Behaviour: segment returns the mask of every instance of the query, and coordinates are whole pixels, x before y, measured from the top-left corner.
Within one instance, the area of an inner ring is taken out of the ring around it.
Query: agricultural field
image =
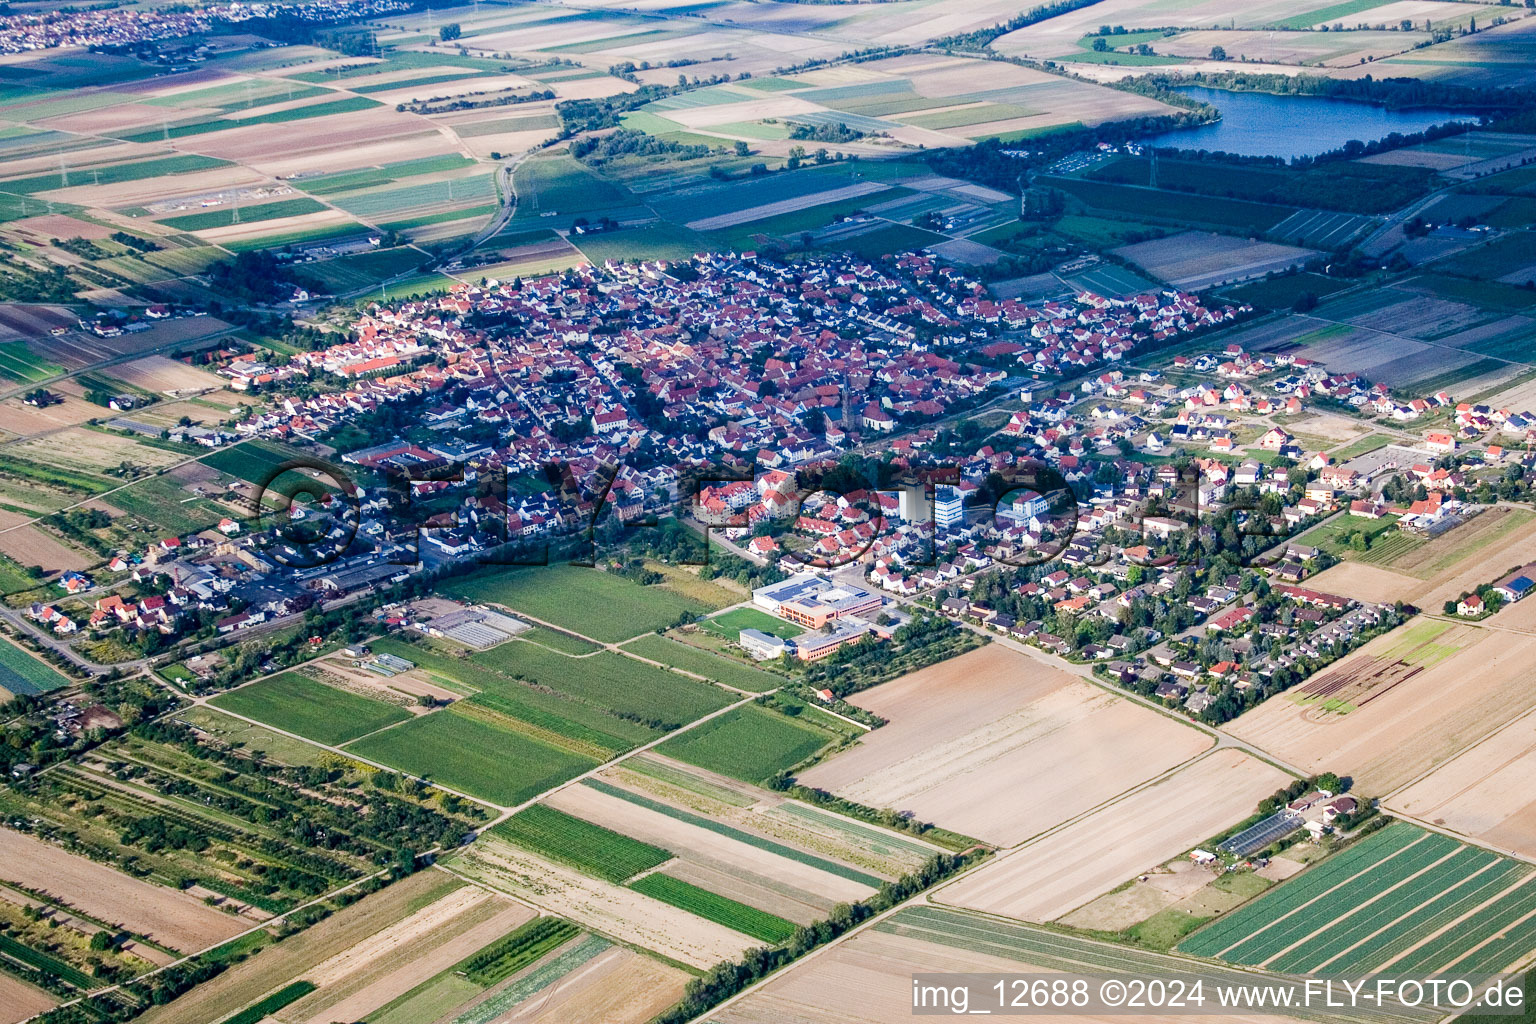
[[[652,1013],[678,995],[685,974],[646,956],[581,931],[571,923],[554,916],[540,916],[381,1005],[371,992],[367,1001],[379,1007],[366,1015],[375,1024],[405,1024],[441,1018],[467,1024],[492,1020],[515,1011],[519,1019],[546,1021],[572,1012],[570,1019],[612,1020],[621,1024],[641,1024],[646,1010]]]
[[[647,105],[629,124],[662,138],[689,137],[689,141],[729,145],[741,139],[767,155],[782,156],[794,142],[789,132],[798,127],[841,124],[865,135],[839,144],[841,150],[866,156],[926,147],[967,145],[980,138],[1019,139],[1061,126],[1095,124],[1106,119],[1149,114],[1165,109],[1155,100],[1111,98],[1102,87],[1005,64],[982,65],[972,58],[926,55],[909,55],[870,61],[839,75],[831,85],[827,76],[817,72],[773,78],[767,87],[762,80],[721,85]]]
[[[1143,269],[1154,277],[1186,290],[1199,291],[1212,286],[1245,280],[1291,269],[1320,255],[1315,251],[1253,240],[1232,238],[1204,232],[1187,232],[1164,238],[1135,244],[1112,250],[1113,255]]]
[[[447,898],[465,885],[462,881],[441,872],[425,871],[416,873],[334,913],[322,921],[236,965],[167,1005],[151,1008],[140,1018],[148,1024],[205,1024],[210,1020],[220,1020],[237,1010],[251,1005],[297,982],[318,966],[357,947]]]
[[[690,673],[694,673],[735,688],[756,692],[762,692],[782,685],[787,681],[784,677],[690,645],[684,641],[661,636],[650,635],[625,643],[623,650]]]
[[[619,576],[581,567],[551,566],[526,569],[500,570],[454,580],[444,590],[446,595],[468,601],[494,603],[600,642],[614,643],[673,624],[685,613],[696,617],[713,610],[659,584],[645,588]]]
[[[539,856],[495,834],[489,834],[447,860],[454,871],[481,884],[600,933],[659,954],[675,962],[703,968],[738,955],[758,940],[628,888],[607,882]]]
[[[1253,976],[1219,964],[1198,964],[1186,958],[1124,947],[941,907],[908,907],[851,939],[778,975],[753,993],[710,1016],[724,1024],[810,1024],[879,1024],[911,1014],[911,978],[917,974],[1038,974],[1063,972],[1089,976],[1200,977],[1209,984],[1253,980]],[[1427,1012],[1385,1012],[1364,1016],[1372,1024],[1427,1024],[1432,1018]],[[1216,1024],[1245,1024],[1252,1020],[1281,1021],[1289,1018],[1225,1014],[1208,1009],[1200,1018]],[[1125,1015],[1080,1013],[1073,1018],[1097,1024],[1109,1024]]]
[[[1276,695],[1224,728],[1297,766],[1323,772],[1326,765],[1349,764],[1357,786],[1367,793],[1391,793],[1533,707],[1532,694],[1519,681],[1536,648],[1536,638],[1473,625],[1450,623],[1422,618],[1373,640],[1291,693]]]
[[[13,695],[34,695],[51,691],[67,685],[70,681],[50,665],[5,639],[0,639],[0,688]]]
[[[691,764],[748,782],[761,783],[779,772],[786,771],[847,734],[832,727],[836,720],[803,714],[793,718],[755,703],[734,709],[668,740],[658,747],[659,752]]]
[[[998,857],[996,861],[941,889],[934,898],[945,904],[1032,921],[1054,921],[1127,880],[1188,850],[1232,822],[1244,819],[1259,800],[1290,782],[1287,774],[1240,751],[1225,749],[1212,752],[1186,766],[1093,811],[1050,834]],[[1097,851],[1092,858],[1077,855],[1085,848]]]
[[[493,829],[493,834],[540,855],[610,882],[619,883],[666,862],[672,855],[667,851],[543,805],[535,805],[513,816]]]
[[[327,745],[341,744],[410,718],[410,713],[398,707],[325,684],[295,672],[289,672],[218,695],[210,701],[215,707]]]
[[[1200,754],[1211,742],[1197,731],[996,643],[856,694],[851,702],[890,721],[862,738],[857,745],[804,772],[800,781],[861,803],[894,809],[991,842],[1012,847]],[[1061,764],[1072,764],[1072,772],[1059,771]]]
[[[599,761],[523,734],[498,722],[494,716],[479,716],[456,705],[448,709],[413,718],[399,726],[365,737],[346,748],[358,755],[502,806],[511,806],[527,800],[595,766]]]
[[[1351,594],[1365,600],[1390,602],[1400,600],[1425,608],[1438,608],[1444,601],[1500,576],[1519,558],[1510,555],[1536,539],[1536,516],[1524,509],[1500,506],[1488,510],[1436,538],[1427,540],[1408,534],[1385,535],[1366,552],[1352,554],[1351,560],[1328,570],[1314,579],[1314,586],[1326,592]]]
[[[1536,719],[1528,712],[1446,761],[1386,799],[1387,807],[1454,831],[1496,849],[1528,857],[1536,847],[1536,806],[1522,797],[1530,791],[1526,781],[1536,766]]]
[[[195,952],[224,941],[249,927],[249,922],[221,911],[184,892],[146,882],[40,840],[5,828],[0,830],[0,881],[46,895],[88,916],[179,952]]]
[[[1536,891],[1529,867],[1449,837],[1398,822],[1376,832],[1197,932],[1180,944],[1180,951],[1288,973],[1392,974],[1497,973],[1525,958],[1536,935]]]
[[[1185,226],[1196,225],[1213,230],[1244,234],[1262,233],[1284,221],[1296,212],[1294,207],[1178,192],[1076,178],[1052,177],[1041,179],[1043,183],[1066,192],[1091,209],[1153,221],[1165,221]]]

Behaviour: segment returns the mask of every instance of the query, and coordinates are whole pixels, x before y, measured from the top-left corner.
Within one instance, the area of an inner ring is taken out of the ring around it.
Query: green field
[[[714,654],[662,636],[651,634],[625,644],[624,649],[673,667],[698,674],[733,687],[759,693],[785,684],[785,678],[734,660]]]
[[[0,344],[0,375],[24,383],[40,381],[64,372],[64,367],[50,362],[30,349],[25,341]]]
[[[620,716],[665,730],[676,728],[731,703],[732,696],[719,688],[607,651],[587,657],[571,658],[530,644],[504,644],[473,656],[471,660],[507,677],[520,677],[534,684],[608,710]]]
[[[519,201],[514,217],[517,221],[537,219],[546,213],[555,212],[564,217],[574,218],[579,215],[625,205],[633,201],[625,191],[599,177],[568,155],[541,155],[524,161],[515,172],[514,185]]]
[[[551,628],[539,626],[531,626],[530,628],[518,634],[517,639],[542,645],[567,654],[587,654],[602,649],[597,645]]]
[[[161,529],[168,535],[189,533],[215,525],[229,513],[211,501],[196,497],[165,475],[140,480],[128,487],[115,491],[104,499],[112,505]]]
[[[498,570],[455,579],[443,586],[444,594],[470,601],[496,603],[601,642],[617,642],[676,623],[683,614],[699,616],[713,610],[660,585],[642,586],[615,574],[570,565]]]
[[[1391,968],[1403,976],[1436,974],[1482,941],[1501,932],[1536,906],[1536,886],[1516,887],[1529,875],[1530,868],[1440,834],[1397,823],[1369,836],[1196,932],[1178,947],[1183,952],[1294,973],[1369,973],[1485,901],[1495,902]],[[1536,940],[1536,922],[1527,922],[1471,960],[1455,964],[1457,973],[1492,972],[1506,967]]]
[[[741,607],[701,621],[699,626],[735,642],[741,630],[751,628],[785,639],[800,635],[804,630],[800,627],[771,615],[755,607]]]
[[[572,236],[570,240],[592,264],[601,265],[609,259],[622,261],[687,260],[695,253],[708,250],[711,246],[705,236],[680,225],[662,222],[645,225],[639,227],[584,236]]]
[[[254,439],[219,450],[198,460],[204,465],[233,477],[263,487],[274,487],[290,498],[302,493],[317,497],[320,492],[336,489],[321,481],[317,481],[298,469],[281,470],[286,463],[303,458],[302,454],[285,448],[274,442]]]
[[[797,928],[794,924],[781,918],[661,873],[651,873],[631,884],[631,888],[646,895],[760,940],[776,944],[790,937]]]
[[[284,123],[358,111],[381,106],[380,102],[361,96],[350,96],[345,98],[304,106],[272,111],[243,118],[223,117],[190,121],[116,136],[126,142],[151,143],[256,125]]]
[[[306,197],[300,197],[238,208],[232,207],[192,214],[163,218],[158,223],[183,231],[195,231],[228,226],[237,223],[235,218],[238,213],[238,223],[243,224],[296,216],[323,211],[328,208],[316,200]]]
[[[658,866],[673,857],[670,852],[543,805],[535,805],[513,816],[491,830],[493,834],[549,859],[563,863],[610,882],[621,883],[639,873]]]
[[[305,266],[304,273],[316,279],[328,290],[334,293],[374,286],[380,281],[417,268],[429,259],[425,253],[410,247],[395,248],[355,254]]]
[[[1272,227],[1296,212],[1291,207],[1152,189],[1076,178],[1054,177],[1041,180],[1053,187],[1068,192],[1091,207],[1137,217],[1176,221],[1181,224],[1197,224],[1219,229],[1235,229],[1258,232]]]
[[[1350,281],[1302,272],[1253,281],[1228,290],[1224,293],[1232,301],[1249,303],[1255,306],[1275,310],[1289,309],[1304,293],[1320,298],[1350,286]]]
[[[696,766],[754,783],[761,783],[779,771],[789,769],[825,746],[834,738],[830,733],[753,704],[738,708],[660,744],[659,752]]]
[[[1387,515],[1375,520],[1343,514],[1317,526],[1298,537],[1297,542],[1317,547],[1336,556],[1347,557],[1351,551],[1347,539],[1351,534],[1362,533],[1367,539],[1368,545],[1373,545],[1396,526],[1398,516]]]
[[[1337,448],[1331,450],[1329,454],[1337,461],[1344,461],[1376,450],[1393,442],[1393,438],[1387,435],[1370,433],[1346,443]]]
[[[316,195],[325,195],[389,184],[403,178],[454,170],[474,165],[475,161],[456,153],[383,164],[377,167],[300,178],[292,182],[299,188]]]
[[[458,659],[433,650],[385,639],[371,645],[376,652],[393,654],[415,662],[429,677],[458,692],[475,695],[477,703],[497,713],[522,718],[537,729],[563,735],[580,744],[595,744],[613,754],[659,737],[662,731],[620,714],[600,701],[581,699],[545,683],[562,681],[573,670],[581,669],[590,659],[573,660],[544,652],[524,643],[504,646],[523,648],[529,656],[524,659],[509,658],[490,665],[476,658]],[[535,661],[540,654],[551,661]]]
[[[7,640],[0,639],[0,687],[17,695],[26,694],[31,695],[51,691],[67,684],[69,680],[46,663],[32,656]]]
[[[395,728],[363,739],[347,748],[354,753],[506,807],[528,800],[598,764],[595,759],[576,755],[487,722],[472,718],[451,709],[415,718]]]
[[[411,717],[410,713],[399,707],[336,688],[290,672],[227,692],[209,701],[216,707],[328,745],[338,745]]]
[[[478,951],[455,966],[453,970],[483,988],[495,984],[542,957],[578,934],[579,929],[571,922],[552,916],[541,916],[530,921]]]
[[[314,990],[317,985],[308,981],[299,981],[288,985],[228,1019],[223,1024],[255,1024],[272,1016],[285,1007],[297,1001]]]
[[[231,165],[229,161],[196,155],[187,154],[133,162],[71,170],[66,166],[62,172],[55,172],[0,182],[0,191],[22,195],[82,185],[106,185],[199,171]]]

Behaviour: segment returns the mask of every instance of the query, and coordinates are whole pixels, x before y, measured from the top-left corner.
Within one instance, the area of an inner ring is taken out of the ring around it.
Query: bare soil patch
[[[57,1001],[44,992],[6,974],[0,974],[0,1024],[16,1024],[57,1005]]]
[[[527,1021],[531,1024],[643,1024],[679,1000],[686,986],[689,975],[631,950],[614,947],[556,982],[519,1007],[512,1013],[499,1018],[499,1022]]]
[[[37,891],[44,892],[97,919],[119,925],[175,949],[192,953],[242,932],[248,925],[238,917],[220,912],[179,891],[156,886],[122,874],[110,868],[8,829],[0,829],[0,878]]]
[[[1390,793],[1479,740],[1536,703],[1529,679],[1530,666],[1536,658],[1536,637],[1469,626],[1466,645],[1442,658],[1424,657],[1423,670],[1408,676],[1399,671],[1383,674],[1380,668],[1402,660],[1397,648],[1403,631],[1424,620],[1416,618],[1410,625],[1376,639],[1332,667],[1329,672],[1361,673],[1381,682],[1355,682],[1355,709],[1325,714],[1314,705],[1297,704],[1292,694],[1278,694],[1223,728],[1302,769],[1320,772],[1347,765],[1358,791],[1370,794]],[[1391,686],[1368,701],[1374,687]]]
[[[1055,920],[1129,878],[1174,858],[1227,825],[1246,817],[1259,800],[1290,780],[1284,772],[1231,748],[1217,750],[1171,775],[1037,841],[1003,855],[993,863],[938,891],[937,902],[1037,921]]]
[[[1002,645],[992,644],[857,695],[854,702],[888,719],[890,724],[865,736],[856,747],[804,773],[803,781],[867,804],[893,808],[991,842],[1013,846],[1205,751],[1211,741],[1195,730]]]
[[[1536,855],[1536,715],[1527,714],[1390,797],[1388,807],[1527,857]]]

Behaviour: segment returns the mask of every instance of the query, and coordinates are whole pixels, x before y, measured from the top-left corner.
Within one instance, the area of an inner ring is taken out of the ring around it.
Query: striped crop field
[[[1399,823],[1380,830],[1188,937],[1178,948],[1183,952],[1291,974],[1389,973],[1394,975],[1497,972],[1528,956],[1536,944],[1536,887],[1529,867],[1448,836]]]

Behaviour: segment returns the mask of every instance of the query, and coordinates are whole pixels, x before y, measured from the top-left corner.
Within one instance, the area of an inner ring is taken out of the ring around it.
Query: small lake
[[[1249,156],[1275,156],[1285,158],[1316,155],[1337,149],[1352,139],[1370,143],[1394,132],[1408,134],[1451,121],[1477,121],[1476,115],[1462,110],[1427,108],[1396,110],[1359,102],[1321,97],[1285,96],[1256,92],[1238,92],[1191,86],[1178,89],[1182,94],[1217,107],[1223,118],[1215,124],[1161,133],[1141,140],[1146,145],[1230,153]]]

